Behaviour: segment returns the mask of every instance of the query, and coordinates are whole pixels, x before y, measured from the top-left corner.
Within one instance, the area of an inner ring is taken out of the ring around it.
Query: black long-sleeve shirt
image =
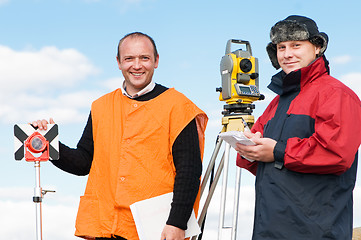
[[[194,118],[182,131],[176,139],[172,147],[173,160],[176,168],[176,173],[173,194],[173,200],[170,213],[167,224],[175,226],[185,230],[187,227],[187,222],[191,214],[195,200],[199,190],[200,178],[202,171],[202,164],[196,123]],[[60,159],[52,162],[57,167],[67,172],[77,175],[85,175],[89,174],[93,158],[94,146],[92,128],[92,119],[90,113],[89,117],[81,138],[78,143],[75,149],[69,147],[61,143],[59,144]],[[155,88],[150,92],[134,99],[138,101],[147,101],[156,97],[168,89],[162,85],[156,84]]]

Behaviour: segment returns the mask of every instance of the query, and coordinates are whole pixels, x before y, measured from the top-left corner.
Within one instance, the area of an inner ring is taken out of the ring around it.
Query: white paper
[[[238,143],[244,145],[256,145],[253,141],[246,137],[243,132],[239,131],[229,131],[227,132],[223,132],[219,134],[219,137],[228,143],[234,148],[236,148],[236,144]],[[251,162],[255,161],[254,160],[247,158],[243,157],[246,159]]]
[[[172,192],[170,193],[164,194],[156,197],[140,201],[130,205],[130,207],[136,226],[138,234],[140,240],[153,240],[160,239],[163,229],[169,216],[173,194]],[[187,229],[185,232],[185,238],[191,237],[202,233],[197,222],[194,211],[192,213],[187,225]]]

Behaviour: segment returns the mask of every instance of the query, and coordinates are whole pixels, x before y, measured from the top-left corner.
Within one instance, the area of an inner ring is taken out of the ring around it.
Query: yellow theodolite
[[[222,87],[217,89],[220,93],[221,91],[219,99],[222,101],[226,101],[227,104],[248,104],[258,100],[264,99],[264,96],[259,93],[259,78],[258,59],[252,56],[252,52],[250,44],[248,41],[232,39],[227,42],[225,54],[221,60],[220,67],[220,71],[222,79]],[[231,52],[231,44],[233,43],[245,45],[246,50],[239,49],[235,51]]]
[[[215,89],[220,93],[219,100],[228,103],[224,107],[222,123],[224,125],[228,125],[228,122],[232,119],[238,119],[240,114],[251,128],[255,118],[251,115],[255,107],[252,103],[255,101],[264,99],[264,95],[260,94],[259,89],[259,78],[258,59],[252,56],[252,50],[249,42],[242,40],[232,39],[227,41],[225,56],[222,57],[220,65],[220,70],[222,82],[222,87]],[[245,45],[245,50],[239,49],[231,52],[231,43]],[[239,130],[243,131],[243,124],[236,123],[237,128],[228,126],[228,129],[222,131]]]

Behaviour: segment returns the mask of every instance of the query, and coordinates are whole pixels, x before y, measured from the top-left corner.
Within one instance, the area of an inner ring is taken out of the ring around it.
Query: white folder
[[[173,192],[165,194],[159,196],[137,202],[129,206],[131,210],[136,226],[136,227],[140,240],[156,240],[160,239],[162,231],[166,224],[170,212]],[[192,213],[187,225],[187,229],[185,232],[185,238],[191,237],[202,233],[197,222],[194,211]]]

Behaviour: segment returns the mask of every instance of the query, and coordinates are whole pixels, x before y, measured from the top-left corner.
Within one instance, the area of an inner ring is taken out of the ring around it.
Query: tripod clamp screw
[[[42,199],[45,194],[49,192],[55,193],[57,191],[51,190],[41,190],[41,194],[43,195],[39,196],[33,196],[33,201],[34,203],[38,203],[42,202]]]
[[[54,190],[42,190],[42,194],[44,195],[49,192],[53,193],[57,192]]]

